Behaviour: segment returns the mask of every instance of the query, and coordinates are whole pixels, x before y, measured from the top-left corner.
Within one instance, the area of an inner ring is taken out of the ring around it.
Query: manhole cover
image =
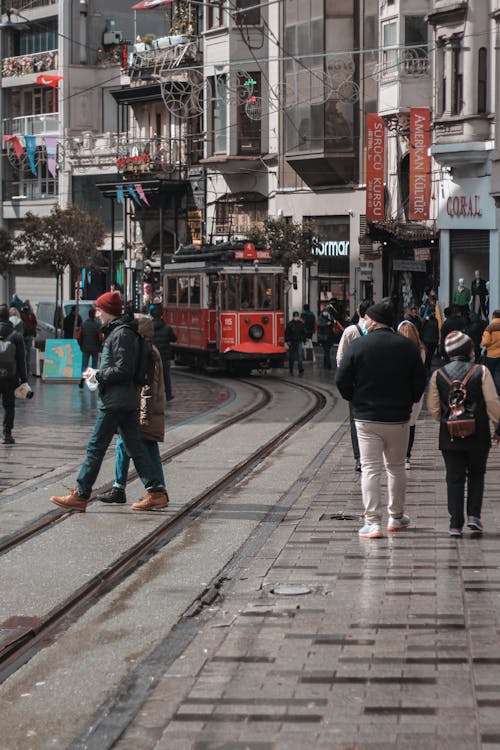
[[[358,521],[360,518],[360,516],[351,514],[338,513],[336,514],[324,514],[320,517],[320,521],[325,520],[353,521]]]
[[[279,584],[271,589],[271,593],[277,595],[290,596],[299,595],[303,595],[311,593],[312,589],[307,586],[298,584]]]

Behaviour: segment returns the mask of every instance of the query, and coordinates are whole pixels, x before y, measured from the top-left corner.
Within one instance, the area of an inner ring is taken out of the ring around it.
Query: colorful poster
[[[42,380],[80,380],[82,369],[82,352],[76,339],[47,339],[45,346],[45,354]]]
[[[377,114],[366,114],[366,219],[372,221],[382,221],[385,216],[384,185],[385,145],[385,136],[383,119]]]
[[[409,220],[422,221],[429,219],[429,212],[431,181],[431,167],[429,151],[430,147],[430,108],[410,108],[410,173],[409,196]]]

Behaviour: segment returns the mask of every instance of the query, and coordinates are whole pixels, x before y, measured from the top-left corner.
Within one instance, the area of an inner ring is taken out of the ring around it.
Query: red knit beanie
[[[117,317],[121,315],[123,310],[121,295],[116,291],[112,292],[108,292],[103,294],[98,297],[95,303],[96,307],[109,314]]]

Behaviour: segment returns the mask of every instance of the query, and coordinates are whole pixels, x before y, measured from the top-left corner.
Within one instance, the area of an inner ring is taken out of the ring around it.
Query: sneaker
[[[125,490],[121,487],[113,486],[111,490],[105,493],[96,496],[96,500],[106,503],[117,503],[122,504],[126,503],[126,497]]]
[[[159,491],[153,491],[147,490],[145,496],[139,501],[132,504],[131,508],[134,510],[157,510],[166,508],[168,506],[169,500],[168,496],[165,490]]]
[[[15,444],[15,440],[10,432],[8,432],[4,434],[3,440],[3,444]]]
[[[383,538],[383,533],[382,528],[380,524],[373,523],[373,524],[366,523],[359,531],[358,533],[361,538],[371,539],[374,538]]]
[[[362,470],[361,462],[358,460],[357,459],[355,466],[355,471],[357,472],[361,472]]]
[[[462,530],[457,528],[450,528],[448,533],[450,538],[461,538],[462,536]]]
[[[408,459],[407,457],[405,460],[405,468],[406,470],[410,470],[411,466],[409,457]]]
[[[75,510],[81,512],[85,512],[87,507],[88,498],[84,498],[80,496],[76,487],[71,493],[65,496],[52,496],[50,499],[51,502],[67,510]]]
[[[481,533],[483,532],[483,525],[481,519],[477,517],[471,516],[469,516],[467,521],[467,525],[470,530]]]
[[[408,515],[404,514],[398,518],[390,516],[388,521],[387,530],[393,532],[404,530],[410,525],[410,519]]]

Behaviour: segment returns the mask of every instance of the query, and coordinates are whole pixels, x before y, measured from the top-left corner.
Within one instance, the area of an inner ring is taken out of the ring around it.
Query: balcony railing
[[[4,184],[4,200],[38,200],[48,198],[55,198],[58,194],[58,180],[53,178],[47,178],[43,179],[38,179],[18,181],[6,181]]]
[[[137,79],[142,71],[152,71],[157,74],[161,74],[165,70],[174,69],[197,62],[200,58],[199,46],[197,37],[185,35],[168,36],[157,39],[148,44],[142,43],[135,44],[133,50],[128,57],[128,71],[132,80]]]
[[[4,119],[2,125],[2,135],[35,135],[58,134],[60,125],[58,112],[49,114],[31,115],[20,117]]]
[[[428,55],[427,47],[384,47],[382,51],[382,63],[379,71],[382,77],[395,77],[402,75],[417,77],[428,75],[430,71],[430,65]]]
[[[3,59],[2,66],[2,77],[7,77],[22,76],[56,70],[58,67],[58,50],[50,50],[43,52],[30,54],[13,57],[7,57]]]

